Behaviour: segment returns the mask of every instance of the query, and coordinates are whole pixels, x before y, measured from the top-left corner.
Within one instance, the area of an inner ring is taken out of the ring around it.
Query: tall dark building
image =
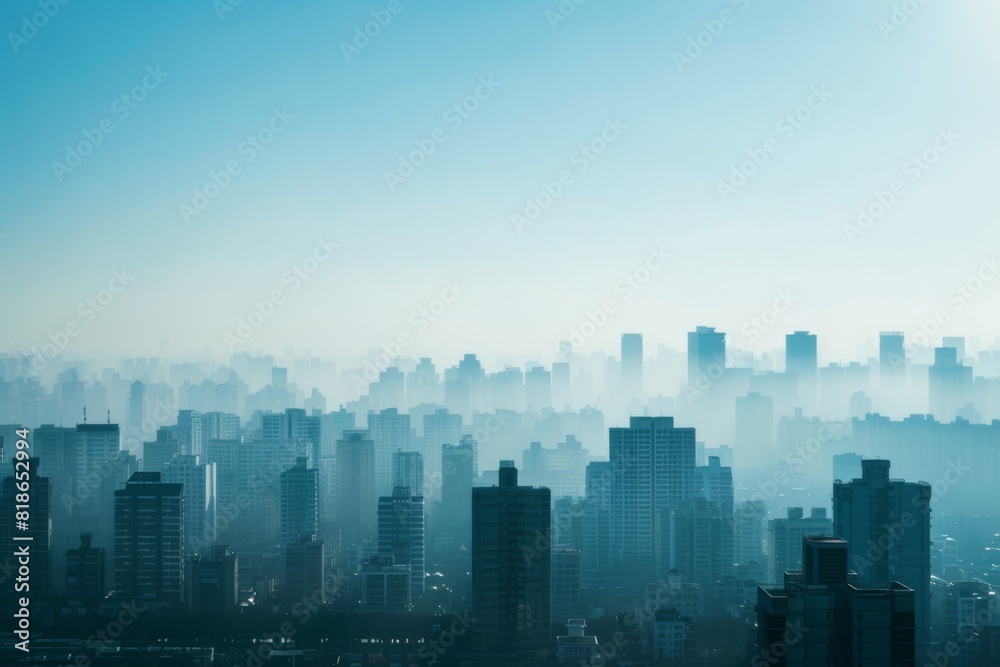
[[[92,534],[81,534],[79,548],[68,550],[66,561],[66,589],[69,606],[83,608],[87,614],[98,614],[101,602],[107,591],[105,575],[105,549],[92,547]]]
[[[759,586],[758,591],[757,618],[757,652],[755,662],[782,667],[806,667],[812,665],[850,665],[896,667],[911,667],[915,664],[914,619],[914,592],[899,582],[858,583],[848,566],[848,544],[838,537],[806,537],[803,541],[803,570],[786,572],[784,586]]]
[[[286,545],[284,589],[285,603],[292,606],[303,599],[311,600],[316,604],[321,604],[325,599],[326,590],[324,586],[325,570],[324,543],[304,534],[300,539]]]
[[[643,346],[642,335],[637,333],[627,333],[621,335],[621,385],[624,398],[628,400],[636,398],[641,399],[643,395]]]
[[[890,460],[862,460],[862,478],[844,482],[835,482],[833,488],[833,526],[835,535],[847,541],[851,568],[856,571],[860,582],[897,581],[912,589],[915,602],[915,627],[918,649],[930,642],[930,564],[931,560],[930,517],[931,486],[925,482],[909,482],[889,478]]]
[[[319,515],[319,470],[315,468],[307,468],[307,457],[297,457],[295,465],[281,473],[280,480],[281,537],[283,545],[295,541],[303,534],[315,536],[318,534]]]
[[[488,653],[527,653],[542,649],[550,638],[551,626],[551,563],[548,549],[538,550],[537,545],[551,535],[550,493],[548,489],[517,486],[517,471],[512,461],[501,461],[498,486],[473,489],[472,579],[474,616],[477,620],[475,631],[479,648]]]
[[[436,546],[451,550],[467,548],[471,538],[472,520],[471,508],[473,473],[473,448],[469,443],[458,445],[442,445],[441,450],[442,469],[441,502],[434,515],[434,533]]]
[[[160,473],[137,472],[130,477],[124,488],[114,492],[115,553],[114,557],[115,591],[118,598],[138,604],[161,608],[176,607],[184,598],[184,534],[183,485],[178,483],[162,483]]]
[[[227,545],[213,545],[209,553],[194,556],[191,561],[191,580],[188,600],[190,612],[197,614],[220,614],[234,611],[239,601],[239,589],[238,560],[236,554],[232,553]]]
[[[374,537],[377,517],[377,498],[375,494],[376,471],[375,466],[375,446],[365,430],[348,430],[343,433],[343,438],[337,442],[337,517],[341,532],[341,546],[344,550],[366,543]]]
[[[396,487],[392,496],[380,497],[378,509],[378,546],[380,554],[392,554],[395,565],[408,565],[410,569],[410,601],[419,600],[424,594],[425,562],[425,553],[424,498],[418,495],[411,495],[409,487]]]

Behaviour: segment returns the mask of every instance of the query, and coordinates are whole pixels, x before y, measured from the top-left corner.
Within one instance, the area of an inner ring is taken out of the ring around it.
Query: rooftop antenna
[[[83,423],[86,424],[87,422],[86,409],[86,405],[84,402],[83,409]]]
[[[107,423],[110,424],[110,409],[108,409],[107,412]]]

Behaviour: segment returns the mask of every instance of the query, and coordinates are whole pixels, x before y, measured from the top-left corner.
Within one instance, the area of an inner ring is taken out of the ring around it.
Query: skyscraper
[[[294,608],[294,605],[303,601],[321,605],[326,598],[324,543],[313,536],[303,535],[296,540],[287,544],[285,555],[284,599],[286,604]]]
[[[833,523],[827,515],[826,508],[812,508],[809,517],[805,517],[802,507],[789,507],[786,512],[786,517],[773,519],[768,524],[768,559],[767,582],[777,584],[783,581],[783,573],[788,570],[801,569],[802,541],[806,536],[833,536]]]
[[[105,549],[92,547],[92,536],[88,534],[81,534],[79,548],[68,550],[66,560],[66,589],[69,605],[83,608],[87,614],[98,614],[101,602],[107,591],[105,575]]]
[[[375,463],[375,492],[378,496],[391,495],[392,491],[392,453],[400,450],[405,451],[410,451],[410,414],[400,414],[396,408],[390,408],[377,413],[368,413],[368,430],[369,436],[374,445]]]
[[[185,549],[187,557],[203,550],[214,541],[217,533],[217,499],[218,495],[215,463],[202,463],[199,456],[192,455],[175,456],[164,468],[161,477],[162,482],[181,484],[183,488],[184,504]]]
[[[441,499],[441,489],[443,484],[442,473],[442,445],[458,445],[462,435],[462,427],[463,423],[461,414],[450,413],[447,409],[437,409],[434,413],[425,415],[423,419],[424,441],[425,448],[424,455],[425,474],[431,482],[427,501],[437,501]]]
[[[368,437],[367,431],[344,431],[343,438],[337,444],[337,513],[338,523],[341,529],[341,548],[346,550],[353,546],[361,545],[370,540],[374,535],[377,511],[377,497],[375,491],[375,458],[374,443]]]
[[[425,562],[425,541],[424,498],[419,495],[411,495],[409,487],[396,487],[392,496],[379,498],[378,513],[378,548],[380,554],[391,554],[395,565],[408,565],[410,574],[410,601],[414,602],[420,599],[424,594]]]
[[[221,614],[233,611],[239,602],[239,585],[238,562],[236,554],[232,553],[227,545],[214,545],[207,552],[194,556],[191,560],[191,576],[190,595],[188,601],[191,612],[197,614]]]
[[[960,363],[957,350],[953,347],[939,347],[934,350],[935,360],[928,370],[928,401],[930,413],[940,422],[947,423],[954,421],[958,413],[972,397],[973,381],[973,368]]]
[[[787,334],[785,338],[785,372],[796,376],[797,393],[799,400],[796,405],[802,407],[811,412],[815,407],[817,384],[817,371],[818,367],[817,348],[817,336],[804,331],[797,331],[791,334]]]
[[[811,665],[883,665],[890,667],[914,665],[916,656],[914,640],[914,592],[899,582],[860,583],[855,581],[848,565],[848,544],[842,539],[830,537],[807,537],[801,542],[803,570],[789,573],[781,586],[762,586],[758,588],[757,621],[757,662],[792,667],[805,667]]]
[[[532,651],[540,649],[551,637],[551,559],[548,550],[537,552],[538,539],[550,536],[550,493],[548,489],[517,486],[517,471],[512,461],[502,461],[499,470],[499,486],[473,489],[472,584],[472,603],[477,623],[474,630],[483,650],[490,653]]]
[[[881,411],[884,414],[899,410],[905,405],[906,391],[906,360],[904,342],[904,334],[900,332],[881,332],[879,338],[879,387]]]
[[[308,468],[306,457],[298,457],[295,465],[281,473],[280,481],[281,540],[283,545],[297,541],[304,535],[317,537],[319,528],[319,471],[315,468]]]
[[[609,433],[611,466],[615,472],[615,482],[612,488],[613,553],[618,565],[636,572],[643,571],[653,575],[655,568],[654,558],[657,548],[654,527],[657,523],[659,513],[667,511],[673,505],[694,498],[697,492],[695,430],[691,428],[675,428],[673,417],[631,417],[629,428],[611,428]]]
[[[423,496],[424,486],[424,472],[423,455],[416,451],[397,451],[392,454],[392,481],[394,490],[399,487],[408,487],[414,495]]]
[[[628,400],[635,399],[641,399],[643,395],[643,342],[642,335],[637,333],[626,333],[621,335],[621,385],[624,399]]]
[[[930,626],[930,514],[931,486],[924,482],[911,482],[889,479],[890,460],[863,460],[862,465],[862,478],[844,482],[835,482],[833,486],[833,529],[835,535],[847,541],[851,568],[856,571],[860,582],[898,581],[913,590],[915,602],[915,624],[918,648],[928,645]]]
[[[697,384],[698,379],[703,377],[714,378],[719,376],[726,367],[726,354],[725,333],[716,331],[714,327],[697,326],[695,332],[688,332],[688,384],[693,386]]]
[[[175,608],[183,600],[184,586],[184,522],[183,489],[181,484],[163,483],[159,473],[136,472],[131,476],[123,489],[114,492],[115,508],[115,590],[119,599],[158,608]]]
[[[471,509],[473,474],[473,449],[468,443],[454,446],[443,444],[441,457],[443,462],[440,506],[434,514],[434,532],[436,545],[448,549],[457,549],[468,548],[471,537],[472,514]]]

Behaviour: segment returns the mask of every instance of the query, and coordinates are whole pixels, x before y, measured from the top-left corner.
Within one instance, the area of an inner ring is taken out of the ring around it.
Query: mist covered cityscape
[[[602,2],[582,0],[278,2],[251,0],[121,3],[23,0],[0,7],[0,79],[9,98],[0,108],[0,599],[0,665],[31,667],[432,667],[1000,667],[1000,305],[996,181],[1000,6],[981,0]]]

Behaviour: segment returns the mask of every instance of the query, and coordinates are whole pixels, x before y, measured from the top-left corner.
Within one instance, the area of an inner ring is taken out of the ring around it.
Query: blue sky
[[[552,360],[555,346],[608,298],[617,299],[615,312],[585,345],[613,350],[622,331],[642,331],[648,342],[683,346],[684,332],[698,324],[715,325],[734,337],[784,289],[797,295],[795,305],[745,347],[761,350],[778,345],[785,331],[808,328],[820,335],[821,356],[835,361],[881,329],[919,330],[919,323],[946,309],[942,334],[996,337],[1000,283],[988,282],[958,312],[947,296],[1000,248],[995,195],[1000,8],[984,0],[929,0],[892,33],[883,34],[895,3],[881,0],[662,3],[586,1],[560,23],[550,21],[559,2],[398,2],[399,13],[347,61],[343,47],[390,2],[275,2],[246,0],[221,15],[211,0],[116,4],[74,0],[27,39],[23,22],[41,10],[38,1],[3,4],[0,67],[6,91],[0,147],[0,271],[4,275],[4,351],[40,347],[70,322],[81,325],[67,355],[228,355],[224,337],[276,288],[287,297],[238,348],[279,352],[290,346],[337,358],[361,355],[412,328],[411,317],[456,279],[468,287],[405,351],[451,362],[470,350],[491,358]],[[613,289],[620,278],[643,264],[651,246],[665,248],[672,256],[627,303]],[[565,169],[573,180],[533,223],[518,233],[510,219]],[[851,243],[844,229],[897,179],[906,187],[884,216]],[[779,149],[724,202],[717,184],[771,138]],[[293,292],[281,276],[313,252],[319,236],[337,241],[339,249]],[[136,277],[93,321],[83,322],[77,305],[100,291],[122,267]],[[439,127],[446,139],[392,192],[384,176]],[[179,209],[233,160],[240,170],[203,211],[186,222]],[[107,118],[114,128],[76,168],[59,178],[52,166]],[[903,166],[948,127],[958,137],[916,181]],[[573,159],[580,147],[599,137],[610,118],[625,129],[581,172]],[[775,125],[823,86],[831,94],[790,137]],[[681,72],[674,57],[726,10],[728,23]],[[157,67],[166,75],[122,119],[113,104]],[[250,162],[242,143],[268,126],[276,109],[293,117]],[[444,114],[491,78],[498,86],[455,128]]]

